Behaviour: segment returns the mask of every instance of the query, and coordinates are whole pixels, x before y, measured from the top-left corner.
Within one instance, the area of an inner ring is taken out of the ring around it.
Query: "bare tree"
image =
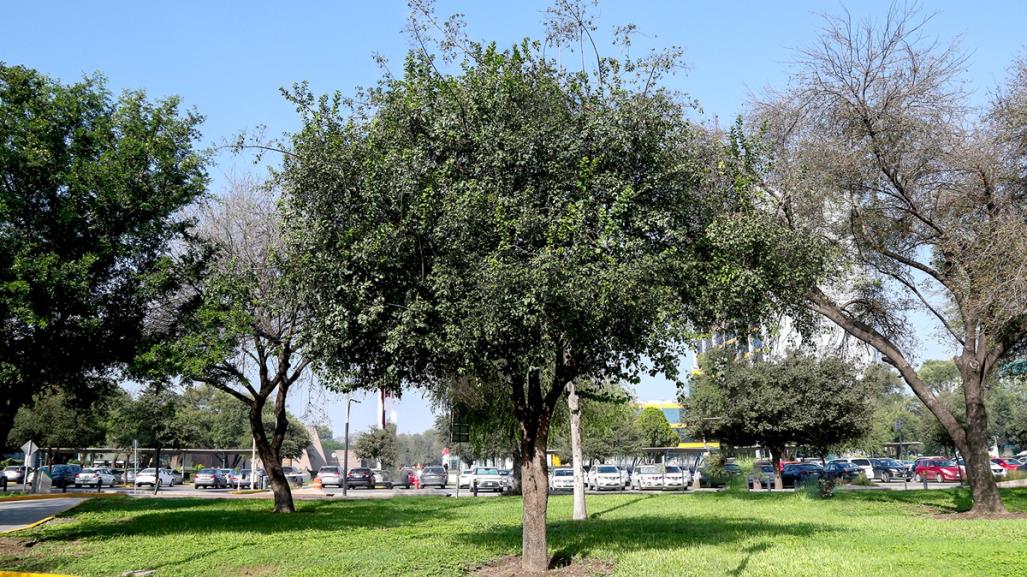
[[[291,492],[281,466],[282,448],[288,427],[286,402],[290,389],[304,373],[310,362],[303,354],[300,344],[300,330],[304,319],[303,310],[286,287],[288,273],[278,209],[273,192],[248,177],[234,182],[228,192],[199,210],[199,238],[211,247],[211,255],[200,278],[193,285],[198,304],[184,323],[176,343],[161,350],[158,356],[186,379],[207,383],[230,394],[248,407],[248,420],[261,461],[268,473],[275,500],[274,512],[293,512],[294,508]],[[272,416],[269,423],[264,422],[268,411]]]
[[[987,376],[1027,337],[1027,192],[1024,175],[1027,158],[1027,74],[1021,61],[1006,90],[984,112],[970,107],[958,76],[966,59],[955,44],[945,46],[927,38],[923,28],[929,21],[912,8],[892,8],[884,22],[854,22],[850,16],[828,19],[817,44],[802,53],[791,87],[756,104],[757,119],[767,132],[761,140],[768,149],[758,165],[759,188],[787,226],[833,245],[838,264],[834,284],[823,284],[810,295],[811,308],[881,353],[944,427],[965,459],[976,512],[996,513],[1005,511],[989,467],[988,417],[983,396]],[[913,356],[916,339],[907,315],[918,308],[931,315],[958,352],[955,360],[961,375],[966,418],[961,424],[918,374]]]

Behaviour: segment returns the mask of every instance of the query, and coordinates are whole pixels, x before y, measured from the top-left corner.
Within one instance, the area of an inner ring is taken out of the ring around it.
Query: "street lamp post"
[[[359,403],[361,401],[354,401],[351,397],[351,393],[347,393],[346,400],[346,406],[344,430],[344,458],[342,490],[345,498],[348,494],[348,475],[349,441],[350,409],[353,402]]]

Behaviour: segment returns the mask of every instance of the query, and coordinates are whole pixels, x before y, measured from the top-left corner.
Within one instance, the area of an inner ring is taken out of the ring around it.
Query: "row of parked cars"
[[[324,466],[319,469],[317,477],[322,487],[342,487],[371,489],[379,487],[389,489],[400,487],[407,489],[414,487],[435,487],[445,489],[450,483],[448,469],[440,466],[429,466],[418,471],[410,468],[402,468],[395,472],[365,467],[353,467],[344,475],[341,466]],[[459,487],[473,489],[502,492],[511,485],[511,470],[489,467],[478,467],[462,471],[457,480]]]

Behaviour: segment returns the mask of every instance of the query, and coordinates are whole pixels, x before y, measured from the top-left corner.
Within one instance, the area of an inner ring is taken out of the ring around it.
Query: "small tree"
[[[680,442],[680,437],[671,426],[665,415],[658,407],[646,407],[639,414],[637,418],[637,426],[643,445],[648,448],[657,448],[675,446]]]
[[[872,410],[867,382],[858,378],[852,365],[835,358],[816,359],[793,352],[781,361],[749,361],[737,359],[733,351],[723,350],[704,355],[700,361],[701,372],[693,379],[688,396],[682,399],[688,409],[687,418],[693,431],[700,431],[733,446],[760,446],[770,450],[774,465],[777,489],[782,487],[778,466],[785,449],[789,445],[807,446],[823,456],[829,447],[859,438],[868,432]]]
[[[391,468],[396,464],[397,452],[395,425],[388,424],[385,429],[374,427],[360,434],[357,439],[354,448],[355,453],[359,458],[378,462],[383,469]]]

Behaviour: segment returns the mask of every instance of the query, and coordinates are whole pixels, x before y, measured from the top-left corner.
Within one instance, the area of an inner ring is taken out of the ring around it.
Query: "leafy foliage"
[[[731,351],[717,351],[700,358],[700,371],[691,384],[690,393],[683,401],[687,407],[687,418],[694,433],[707,435],[733,446],[761,446],[770,449],[777,460],[787,445],[808,447],[816,454],[825,455],[830,447],[861,437],[869,430],[872,411],[867,380],[858,378],[851,364],[836,358],[817,359],[793,352],[780,361],[747,361],[737,359]]]
[[[0,445],[4,444],[17,410],[52,388],[87,401],[109,392],[114,369],[124,369],[146,345],[161,338],[175,318],[177,300],[167,298],[180,288],[170,257],[171,248],[188,235],[190,224],[181,210],[202,195],[205,187],[204,158],[193,149],[201,117],[191,112],[182,113],[177,97],[151,103],[142,92],[127,92],[113,99],[100,76],[88,77],[76,84],[64,85],[31,69],[0,64],[0,170],[4,183],[0,188],[0,424]]]
[[[653,407],[645,407],[637,417],[637,426],[641,440],[645,447],[655,448],[660,447],[677,446],[680,440],[679,436],[670,425],[666,417],[660,409]]]
[[[387,469],[396,465],[397,453],[396,431],[394,425],[388,424],[384,429],[373,427],[359,435],[354,446],[354,451],[359,458],[371,461],[380,461],[382,468]]]

